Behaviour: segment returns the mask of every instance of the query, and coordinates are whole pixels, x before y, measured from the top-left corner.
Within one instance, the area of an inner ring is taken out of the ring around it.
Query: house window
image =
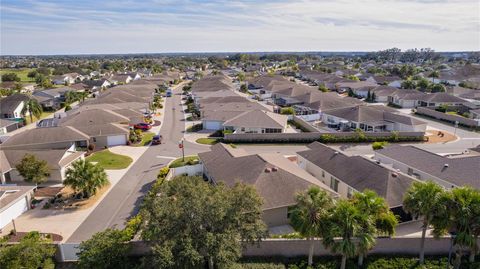
[[[332,176],[331,178],[330,187],[332,189],[337,192],[338,190],[338,186],[339,182],[338,179],[337,179]]]
[[[322,178],[325,178],[325,171],[322,170]]]

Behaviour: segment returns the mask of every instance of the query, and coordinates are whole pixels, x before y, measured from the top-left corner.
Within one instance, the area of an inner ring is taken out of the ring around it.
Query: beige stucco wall
[[[348,198],[348,189],[350,188],[353,190],[355,190],[345,183],[340,179],[335,177],[316,165],[299,155],[297,155],[297,163],[301,168],[305,170],[316,178],[323,182],[325,184],[330,187],[331,185],[331,181],[332,177],[336,178],[339,181],[337,193],[339,193],[341,197]],[[323,175],[322,173],[323,170]]]
[[[288,211],[288,207],[282,207],[280,208],[271,209],[265,210],[263,211],[262,218],[269,228],[270,227],[279,226],[288,224],[288,215],[287,217]]]

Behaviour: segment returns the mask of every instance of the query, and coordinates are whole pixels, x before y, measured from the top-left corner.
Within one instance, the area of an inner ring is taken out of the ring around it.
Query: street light
[[[182,151],[182,162],[185,162],[184,147],[184,138],[182,138],[179,142],[179,147]]]

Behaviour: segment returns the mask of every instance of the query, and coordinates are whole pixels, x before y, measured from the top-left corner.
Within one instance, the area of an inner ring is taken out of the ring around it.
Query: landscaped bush
[[[380,141],[382,142],[374,142],[372,145],[372,149],[375,150],[383,149],[384,147],[388,145],[388,142],[384,141]]]

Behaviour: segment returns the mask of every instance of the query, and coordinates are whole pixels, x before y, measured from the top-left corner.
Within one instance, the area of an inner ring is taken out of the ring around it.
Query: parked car
[[[151,129],[153,127],[150,124],[146,123],[139,123],[135,125],[134,126],[135,129],[140,129],[144,131]]]
[[[160,135],[155,135],[152,139],[152,145],[156,145],[161,144],[162,138],[162,136]]]

